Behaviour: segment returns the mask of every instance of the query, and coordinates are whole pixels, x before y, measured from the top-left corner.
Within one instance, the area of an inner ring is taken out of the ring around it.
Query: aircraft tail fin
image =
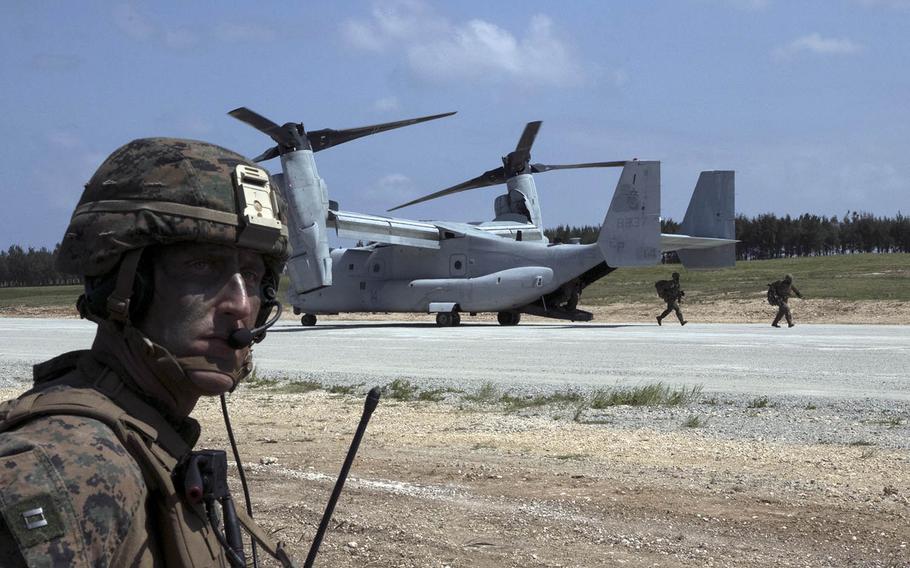
[[[735,248],[734,171],[703,171],[700,175],[681,226],[681,233],[694,237],[691,248],[681,247],[676,249],[680,260],[687,269],[703,269],[728,267],[735,265]]]
[[[638,266],[656,264],[660,259],[660,161],[630,161],[625,164],[598,237],[597,243],[609,267]]]

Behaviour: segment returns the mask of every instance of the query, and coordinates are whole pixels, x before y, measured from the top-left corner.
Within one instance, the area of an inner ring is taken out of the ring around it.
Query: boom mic
[[[247,347],[253,343],[253,332],[247,328],[239,328],[230,333],[227,340],[230,347],[237,350]]]
[[[281,303],[273,300],[272,304],[278,308],[275,315],[261,326],[252,329],[244,328],[239,328],[231,332],[227,339],[228,345],[235,350],[246,348],[255,342],[261,341],[264,336],[267,329],[276,323],[282,314],[283,308]]]

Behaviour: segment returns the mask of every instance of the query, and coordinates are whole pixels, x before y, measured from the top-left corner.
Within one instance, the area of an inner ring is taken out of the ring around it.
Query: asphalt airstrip
[[[874,325],[807,325],[777,329],[765,324],[665,324],[532,323],[511,327],[466,321],[457,327],[438,327],[428,319],[427,323],[386,321],[331,321],[307,328],[285,319],[271,330],[266,341],[254,347],[260,376],[315,379],[327,383],[379,385],[401,378],[427,385],[445,385],[468,389],[489,381],[505,388],[533,390],[571,387],[588,388],[649,384],[659,381],[676,386],[701,386],[705,391],[735,395],[783,395],[910,402],[910,326]],[[89,348],[94,334],[95,324],[75,319],[34,319],[0,318],[0,386],[13,387],[30,379],[30,365],[68,350]]]

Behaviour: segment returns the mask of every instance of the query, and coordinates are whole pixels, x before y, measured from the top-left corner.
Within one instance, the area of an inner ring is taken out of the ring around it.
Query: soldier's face
[[[156,256],[154,267],[154,295],[147,313],[137,327],[153,341],[164,347],[175,357],[202,356],[226,372],[241,368],[249,348],[237,350],[228,345],[228,338],[232,331],[244,327],[252,329],[261,303],[260,287],[265,271],[264,261],[259,253],[230,246],[203,244],[180,244],[161,248]],[[217,372],[194,371],[187,374],[201,394],[219,394],[228,390],[233,386],[229,377]]]

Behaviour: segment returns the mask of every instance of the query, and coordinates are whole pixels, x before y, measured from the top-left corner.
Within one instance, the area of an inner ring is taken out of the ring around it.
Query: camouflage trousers
[[[658,319],[663,319],[672,312],[674,311],[680,323],[684,321],[679,305],[677,300],[673,299],[675,300],[667,301],[667,308],[661,314]]]
[[[793,325],[791,312],[786,300],[781,300],[778,304],[778,311],[771,325],[778,325],[778,324],[782,318],[785,318],[789,326]]]

